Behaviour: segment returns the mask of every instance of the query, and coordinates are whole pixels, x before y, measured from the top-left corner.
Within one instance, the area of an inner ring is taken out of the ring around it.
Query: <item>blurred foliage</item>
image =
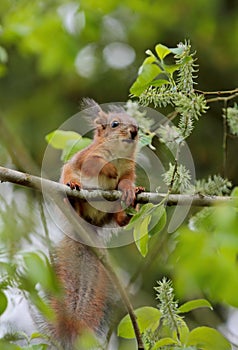
[[[153,48],[159,41],[173,48],[179,42],[189,38],[197,53],[199,68],[198,88],[207,91],[231,90],[237,86],[238,3],[234,0],[203,0],[192,2],[187,0],[147,1],[138,0],[124,1],[113,0],[103,2],[95,0],[68,1],[56,0],[46,1],[0,0],[0,118],[4,119],[13,136],[6,142],[1,135],[0,154],[0,163],[8,165],[14,162],[12,155],[21,159],[24,153],[18,154],[19,146],[8,156],[7,147],[20,144],[15,141],[20,139],[39,166],[46,146],[45,135],[54,130],[70,116],[76,113],[81,98],[87,96],[94,98],[100,103],[127,100],[130,87],[135,80],[147,47]],[[134,245],[112,250],[113,255],[128,279],[128,283],[135,295],[134,306],[155,305],[155,298],[152,292],[155,281],[167,274],[173,280],[176,295],[182,300],[206,297],[213,305],[218,303],[224,307],[238,306],[237,291],[238,218],[237,207],[226,207],[205,208],[198,212],[192,208],[189,222],[170,235],[166,232],[164,208],[158,207],[162,220],[158,223],[157,230],[147,232],[150,237],[141,247]],[[7,292],[16,287],[24,295],[30,295],[33,301],[46,317],[54,317],[41,295],[40,288],[57,291],[57,283],[54,279],[48,259],[35,248],[40,241],[48,246],[48,240],[44,236],[36,196],[17,190],[11,192],[12,185],[4,192],[1,185],[0,209],[1,213],[0,230],[0,289],[1,317],[7,310],[10,301]],[[200,118],[189,140],[189,146],[194,157],[198,177],[202,174],[208,177],[207,187],[214,187],[209,174],[221,171],[223,126],[222,110],[224,106],[222,102],[215,102],[204,117]],[[229,137],[228,177],[237,186],[237,140]],[[221,312],[199,316],[194,312],[188,322],[196,326],[204,324],[215,327],[223,321]],[[237,125],[237,104],[228,105],[227,111],[228,125],[232,134],[238,134],[233,124]],[[32,343],[40,334],[33,334],[31,338],[25,338],[25,349],[47,349],[45,341],[38,345]],[[20,349],[14,342],[23,336],[18,335],[10,339],[4,338],[0,340],[0,347],[6,349]],[[131,349],[131,344],[122,343],[120,349]],[[166,215],[169,221],[173,209],[168,207]],[[161,138],[165,137],[167,130],[161,130]],[[218,179],[221,187],[225,185],[223,180]],[[177,128],[171,133],[177,138]],[[137,248],[147,254],[138,254]],[[156,211],[148,206],[144,210]],[[236,188],[232,194],[238,194]]]
[[[153,46],[159,41],[171,47],[182,40],[189,38],[198,53],[198,62],[200,66],[199,88],[209,90],[233,89],[237,81],[237,75],[238,5],[235,0],[216,0],[191,2],[187,0],[168,1],[137,0],[129,1],[112,0],[104,4],[95,0],[70,1],[54,0],[39,1],[15,0],[2,0],[0,6],[0,32],[1,60],[0,103],[4,118],[10,123],[13,130],[24,142],[40,165],[45,146],[44,135],[57,127],[71,115],[77,112],[80,99],[85,96],[94,97],[99,103],[126,100],[128,96],[129,87],[135,78],[146,49]],[[220,111],[215,104],[214,110],[209,113],[211,128],[216,130],[215,136],[208,151],[201,140],[207,137],[207,128],[201,121],[201,129],[191,138],[191,148],[198,156],[200,166],[196,170],[208,176],[206,170],[212,164],[218,173],[220,164],[220,144],[221,130]],[[231,177],[235,178],[236,157],[232,154],[233,165],[230,169]],[[117,49],[124,54],[119,57]],[[232,141],[234,148],[237,144]]]

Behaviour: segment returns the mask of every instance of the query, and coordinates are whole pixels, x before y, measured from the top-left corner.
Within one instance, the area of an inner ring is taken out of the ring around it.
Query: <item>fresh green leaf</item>
[[[234,203],[236,208],[237,206],[238,208],[238,186],[236,187],[232,190],[231,195],[232,198],[235,203]]]
[[[186,313],[198,308],[207,307],[211,309],[211,310],[213,309],[212,306],[207,300],[203,299],[197,299],[195,300],[189,301],[185,303],[178,308],[178,312],[181,313]]]
[[[182,343],[186,343],[187,340],[189,335],[189,329],[185,321],[180,317],[178,324],[178,333],[179,331],[180,340]],[[173,335],[176,340],[177,338],[177,334],[174,330],[174,334]]]
[[[150,329],[154,330],[158,327],[160,320],[161,316],[161,312],[157,309],[152,307],[149,307],[145,306],[147,307],[142,307],[135,310],[135,314],[137,318],[138,325],[141,333],[145,331],[146,329]],[[128,314],[121,321],[118,327],[118,331],[117,332],[118,336],[129,339],[134,338],[135,338],[135,335],[131,320]]]
[[[5,294],[1,289],[0,291],[0,315],[2,315],[6,309],[8,304],[8,300]]]
[[[148,215],[142,220],[141,224],[140,221],[135,227],[133,232],[134,240],[139,251],[144,258],[147,255],[148,251],[148,244],[149,238],[148,231],[148,227],[151,217],[152,216]]]
[[[150,85],[155,87],[159,87],[159,86],[171,84],[172,83],[168,80],[164,79],[155,79],[157,80],[153,80]]]
[[[204,350],[209,350],[213,349],[220,350],[231,350],[231,346],[230,344],[223,335],[216,330],[215,329],[203,326],[204,327],[199,327],[192,330],[189,335],[187,343],[187,345],[197,346],[199,349]]]
[[[160,205],[156,207],[152,214],[151,220],[149,226],[149,235],[152,236],[162,231],[166,224],[167,220],[167,216],[166,211],[163,205]]]
[[[77,141],[81,140],[82,136],[79,134],[73,131],[56,130],[52,132],[48,134],[47,134],[45,138],[48,144],[50,144],[53,148],[58,149],[62,149],[62,150],[67,146],[67,142],[72,140]]]
[[[133,95],[138,96],[139,96],[143,93],[146,88],[150,86],[150,84],[156,76],[158,76],[161,72],[161,70],[158,65],[157,65],[153,63],[147,63],[143,65],[142,64],[141,71],[136,80],[132,86],[131,85],[130,91]],[[150,57],[146,58],[149,59]]]
[[[153,52],[149,49],[147,49],[145,52],[146,54],[150,56],[155,57],[156,60],[155,54],[154,56]]]
[[[175,340],[171,338],[167,337],[162,339],[161,339],[155,343],[153,347],[152,346],[152,350],[155,350],[160,349],[164,346],[172,345],[172,346],[177,344],[178,346],[178,342]]]
[[[31,340],[41,338],[45,338],[45,335],[43,333],[35,332],[31,334],[30,339]]]
[[[88,350],[97,349],[101,349],[101,347],[99,341],[94,333],[90,331],[84,331],[76,341],[75,348],[76,349]]]
[[[162,61],[167,55],[169,55],[171,52],[171,50],[167,47],[161,44],[157,44],[159,45],[156,45],[155,49],[158,56]]]
[[[137,223],[137,221],[141,221],[140,222],[149,214],[150,215],[153,211],[154,205],[152,203],[148,203],[144,205],[140,208],[140,211],[135,214],[131,219],[129,223],[126,227],[126,229],[130,229],[134,228]]]
[[[33,252],[28,252],[23,255],[24,262],[26,269],[26,275],[27,279],[31,282],[32,285],[37,285],[35,284],[40,283],[42,287],[48,290],[55,292],[58,290],[58,285],[55,276],[49,263],[46,257],[46,256]]]
[[[169,65],[165,65],[164,63],[163,67],[167,73],[169,73],[171,76],[175,71],[179,70],[179,69],[181,65],[179,64]]]

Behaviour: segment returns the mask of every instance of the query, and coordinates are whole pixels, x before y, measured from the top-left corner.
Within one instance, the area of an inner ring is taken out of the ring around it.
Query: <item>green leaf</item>
[[[155,343],[153,347],[152,346],[152,350],[156,350],[159,349],[164,346],[173,345],[178,345],[178,342],[171,338],[167,337],[162,339],[161,339]]]
[[[189,301],[185,303],[178,308],[178,312],[181,313],[186,313],[198,308],[207,307],[211,309],[211,310],[213,309],[212,306],[207,300],[203,299],[197,299],[195,300]]]
[[[131,219],[129,223],[126,227],[126,229],[130,229],[134,228],[137,223],[137,221],[142,221],[147,215],[152,213],[153,211],[154,205],[152,203],[148,203],[144,205],[140,208],[140,211],[135,214]]]
[[[180,340],[182,343],[186,343],[186,342],[188,338],[189,333],[189,329],[185,321],[180,317],[178,324],[178,328],[180,339]],[[175,331],[174,332],[174,338],[177,339],[177,335]]]
[[[181,64],[167,65],[164,64],[163,67],[167,73],[169,73],[171,75],[181,67]]]
[[[31,252],[26,252],[28,253],[24,253],[23,257],[26,269],[26,275],[27,279],[31,282],[32,285],[37,285],[35,284],[40,283],[42,287],[48,290],[55,292],[58,290],[58,286],[56,278],[51,266],[50,265],[47,259],[43,254],[41,256],[39,253]]]
[[[155,58],[156,61],[156,58],[152,51],[149,49],[148,48],[145,52],[146,54]]]
[[[75,348],[76,349],[88,350],[97,349],[101,349],[101,347],[98,339],[97,339],[95,334],[91,331],[87,331],[85,330],[76,341]]]
[[[8,300],[5,294],[1,289],[0,291],[0,315],[2,315],[6,309],[8,304]]]
[[[162,61],[167,55],[171,53],[171,50],[167,47],[161,44],[157,44],[159,45],[156,45],[155,49],[158,56]]]
[[[149,238],[148,231],[148,227],[151,217],[150,215],[147,215],[143,220],[136,225],[133,232],[133,236],[137,247],[142,256],[144,257],[147,255],[148,251],[148,244]]]
[[[67,162],[74,154],[83,149],[87,147],[92,141],[91,139],[87,138],[81,138],[81,139],[74,141],[76,140],[68,140],[62,153],[61,159],[63,162]]]
[[[199,327],[192,330],[189,335],[188,338],[187,345],[197,346],[199,349],[204,350],[209,350],[213,349],[220,350],[231,350],[231,346],[229,342],[227,341],[223,335],[216,330],[215,329],[203,326],[204,327]]]
[[[31,334],[30,339],[31,340],[41,338],[45,338],[45,335],[43,333],[35,332]]]
[[[151,307],[144,306],[146,307],[142,307],[135,310],[135,314],[137,318],[139,329],[141,333],[145,331],[145,330],[149,328],[153,330],[155,330],[158,326],[160,321],[161,315],[161,313],[158,309]],[[135,335],[131,320],[128,314],[121,321],[119,324],[117,332],[118,336],[129,339],[134,338],[135,338]]]
[[[67,142],[70,141],[74,140],[74,141],[83,139],[81,138],[83,137],[79,134],[73,131],[66,131],[60,130],[56,130],[46,135],[45,138],[48,144],[50,144],[53,148],[58,149],[62,149],[62,150],[67,146]]]
[[[136,80],[132,86],[131,85],[130,91],[133,95],[138,96],[139,96],[143,93],[145,89],[149,87],[154,78],[160,74],[161,70],[158,65],[157,65],[153,63],[148,63],[148,60],[147,63],[142,65],[141,70]],[[147,60],[151,58],[152,57],[148,57]]]
[[[21,347],[15,344],[8,342],[4,340],[0,339],[0,349],[9,350],[21,350]]]
[[[152,236],[162,231],[166,224],[167,220],[167,216],[166,211],[164,207],[164,205],[160,205],[156,207],[152,214],[151,220],[149,226],[149,235]]]
[[[153,80],[150,85],[155,87],[159,87],[159,86],[171,84],[172,83],[168,80],[164,79],[156,79],[158,80]]]
[[[231,198],[232,197],[235,203],[235,207],[238,207],[238,187],[236,187],[232,190],[231,194]]]

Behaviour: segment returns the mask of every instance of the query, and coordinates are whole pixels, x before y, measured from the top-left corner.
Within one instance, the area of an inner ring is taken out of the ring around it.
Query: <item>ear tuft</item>
[[[95,115],[96,114],[98,114],[101,110],[100,106],[92,99],[90,98],[83,98],[81,104],[81,109],[83,110],[87,109],[91,109],[91,113]]]

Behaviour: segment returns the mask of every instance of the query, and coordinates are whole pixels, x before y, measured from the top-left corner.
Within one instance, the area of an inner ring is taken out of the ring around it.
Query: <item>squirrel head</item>
[[[95,133],[95,137],[110,141],[119,141],[126,144],[137,144],[138,138],[138,126],[136,120],[127,114],[125,110],[121,108],[122,109],[113,110],[107,113],[101,110],[98,115],[94,121],[96,128]]]
[[[94,135],[95,140],[103,142],[110,142],[116,144],[117,141],[125,147],[135,148],[137,144],[138,140],[138,125],[135,119],[126,113],[125,109],[119,106],[111,106],[108,113],[104,112],[98,104],[94,100],[90,99],[83,99],[84,107],[89,108],[90,114],[94,117],[95,137]]]

